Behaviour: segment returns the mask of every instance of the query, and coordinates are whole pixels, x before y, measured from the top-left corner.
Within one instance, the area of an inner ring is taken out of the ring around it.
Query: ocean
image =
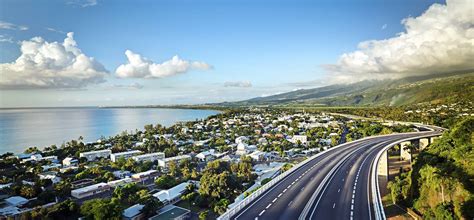
[[[30,146],[35,146],[41,149],[56,143],[58,147],[63,143],[82,136],[85,142],[95,141],[102,136],[109,137],[120,133],[125,130],[130,131],[135,131],[135,129],[144,130],[144,125],[151,124],[160,124],[165,126],[169,126],[182,121],[191,121],[197,119],[203,119],[211,115],[218,114],[218,111],[208,110],[174,109],[154,108],[89,108],[43,108],[21,109],[0,109],[0,155],[7,152],[20,153]]]

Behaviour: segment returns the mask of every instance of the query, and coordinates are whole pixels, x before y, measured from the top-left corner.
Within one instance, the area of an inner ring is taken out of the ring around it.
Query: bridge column
[[[389,173],[389,169],[388,164],[389,166],[388,155],[388,150],[387,150],[383,152],[379,160],[378,165],[378,176],[384,178],[385,181],[388,181]]]
[[[406,141],[401,143],[400,144],[400,160],[409,160],[411,163],[412,157],[412,155],[410,147],[411,147],[411,143],[410,141]]]
[[[421,138],[423,139],[419,139],[419,147],[420,151],[424,150],[427,146],[429,146],[431,141],[430,138]]]
[[[439,138],[438,136],[434,136],[436,137],[431,137],[430,140],[430,144],[432,144],[435,140]]]

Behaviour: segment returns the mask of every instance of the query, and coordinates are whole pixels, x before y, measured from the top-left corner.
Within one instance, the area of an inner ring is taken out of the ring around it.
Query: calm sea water
[[[55,144],[58,146],[64,142],[83,136],[85,141],[94,141],[103,136],[107,137],[118,134],[124,130],[135,131],[135,129],[143,130],[144,125],[149,124],[161,124],[165,126],[169,126],[180,121],[188,121],[205,118],[219,112],[210,110],[168,109],[150,108],[50,108],[46,109],[6,109],[0,110],[0,154],[7,152],[12,152],[16,153],[23,152],[28,146],[36,146],[41,148]]]

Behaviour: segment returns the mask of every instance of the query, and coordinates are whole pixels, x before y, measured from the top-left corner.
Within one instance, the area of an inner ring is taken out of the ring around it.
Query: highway
[[[378,152],[391,143],[407,138],[420,136],[420,132],[397,134],[386,136],[381,136],[355,141],[341,145],[314,158],[278,182],[231,217],[231,219],[314,219],[374,219],[374,214],[371,195],[370,177],[372,164]],[[425,132],[423,134],[432,134],[439,133],[439,131]]]

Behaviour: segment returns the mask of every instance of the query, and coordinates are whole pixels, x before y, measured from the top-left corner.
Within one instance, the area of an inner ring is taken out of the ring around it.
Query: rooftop
[[[124,217],[131,218],[135,216],[139,215],[144,206],[145,205],[138,204],[136,204],[124,210],[122,214],[123,214]]]
[[[168,220],[177,218],[190,212],[190,211],[184,208],[172,205],[168,205],[159,210],[159,214],[148,219],[151,220]]]

